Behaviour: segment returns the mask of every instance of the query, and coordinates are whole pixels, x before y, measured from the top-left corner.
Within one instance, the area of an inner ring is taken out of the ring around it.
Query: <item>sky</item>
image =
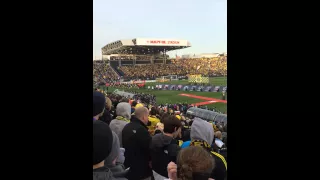
[[[192,47],[168,53],[171,57],[177,54],[180,56],[186,54],[217,53],[227,52],[227,0],[139,0],[93,0],[93,59],[101,59],[101,48],[111,42],[123,39],[147,38],[181,39],[190,41]]]

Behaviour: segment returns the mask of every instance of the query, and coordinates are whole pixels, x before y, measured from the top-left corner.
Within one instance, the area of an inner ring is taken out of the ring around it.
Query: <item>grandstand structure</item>
[[[110,43],[101,48],[103,60],[110,60],[113,65],[117,64],[117,66],[127,65],[131,65],[152,64],[160,63],[167,64],[168,55],[166,53],[169,51],[181,49],[191,47],[190,42],[186,40],[170,39],[148,38],[133,38],[135,39],[120,40]]]
[[[172,39],[148,38],[136,38],[132,39],[124,39],[113,42],[106,45],[101,49],[102,55],[102,60],[106,65],[109,64],[112,68],[121,78],[124,74],[119,67],[123,66],[135,66],[155,64],[171,64],[171,60],[167,59],[170,57],[167,54],[167,52],[175,50],[187,48],[191,46],[190,42],[186,40]]]

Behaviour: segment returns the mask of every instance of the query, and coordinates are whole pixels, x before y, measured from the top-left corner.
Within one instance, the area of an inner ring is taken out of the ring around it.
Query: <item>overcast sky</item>
[[[176,54],[180,55],[187,54],[216,53],[227,52],[227,0],[202,0],[198,1],[194,0],[93,0],[93,58],[101,59],[101,48],[105,45],[111,42],[122,39],[130,39],[142,37],[149,38],[185,39],[191,43],[192,47],[170,53],[171,56]]]

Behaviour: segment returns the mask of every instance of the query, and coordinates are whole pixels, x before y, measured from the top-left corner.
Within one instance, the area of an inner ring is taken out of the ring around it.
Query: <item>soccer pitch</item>
[[[156,95],[157,99],[157,104],[173,103],[172,104],[176,103],[201,104],[202,104],[211,108],[214,107],[218,110],[222,112],[227,112],[227,102],[225,101],[221,101],[222,97],[222,92],[203,92],[191,91],[163,90],[149,90],[146,88],[143,88],[139,89],[130,89],[132,91],[140,92],[145,93],[152,94]],[[158,82],[146,83],[146,87],[150,86],[154,86],[154,88],[156,84],[177,84],[183,85],[188,84],[188,80],[176,80],[178,81],[162,82]],[[227,82],[227,78],[225,77],[218,77],[216,78],[210,78],[210,81],[209,79],[211,85],[226,86]],[[109,92],[113,92],[116,89],[125,91],[129,89],[109,87]],[[227,101],[227,96],[226,99]]]

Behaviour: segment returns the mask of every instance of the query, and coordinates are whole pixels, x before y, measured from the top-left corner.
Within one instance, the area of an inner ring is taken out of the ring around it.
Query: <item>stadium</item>
[[[126,151],[132,150],[133,137],[139,142],[149,136],[153,140],[140,143],[147,146],[146,150],[141,153],[141,158],[151,152],[151,161],[144,162],[148,167],[152,161],[152,170],[148,168],[149,173],[144,175],[142,171],[131,170],[132,167],[141,167],[141,165],[134,165],[125,160],[122,168],[123,173],[122,177],[128,177],[132,179],[146,179],[165,179],[169,177],[166,167],[177,159],[178,151],[183,148],[194,146],[209,147],[205,150],[211,154],[202,160],[210,162],[210,158],[215,158],[216,165],[215,170],[210,170],[211,173],[207,174],[204,179],[211,177],[218,180],[226,180],[227,164],[227,59],[226,53],[209,53],[170,57],[167,53],[173,51],[191,47],[190,42],[186,40],[149,38],[136,38],[128,40],[119,40],[108,44],[102,47],[102,59],[93,61],[94,113],[101,102],[107,105],[103,112],[94,114],[93,121],[100,120],[108,124]],[[169,138],[176,150],[163,143],[163,148],[168,147],[167,154],[172,154],[172,157],[166,154],[161,147],[154,148],[153,143],[158,144],[160,140],[152,141],[160,137]],[[198,126],[200,134],[209,138],[198,139],[192,134]],[[143,136],[128,135],[142,129],[146,132]],[[124,154],[124,158],[131,157],[137,157],[137,155]],[[94,100],[99,96],[107,97],[98,101]],[[171,130],[171,135],[167,133],[170,126],[176,128]],[[134,171],[138,172],[135,177],[131,176]],[[144,128],[136,129],[137,124]],[[130,167],[127,172],[123,167]],[[129,123],[123,127],[122,123]],[[126,129],[135,128],[131,131]],[[96,145],[100,147],[101,143]],[[141,152],[140,148],[136,150]]]
[[[204,1],[200,3],[193,1],[178,2],[174,1],[140,1],[124,2],[116,1],[108,2],[95,0],[93,31],[93,180],[107,180],[111,179],[126,180],[210,180],[227,180],[228,173],[227,168],[227,68],[227,1]]]
[[[108,86],[109,91],[117,90],[130,91],[152,94],[156,95],[158,104],[186,102],[195,106],[200,106],[204,105],[208,108],[213,108],[221,112],[226,113],[227,109],[227,97],[226,93],[227,89],[226,66],[226,54],[221,53],[198,55],[185,55],[181,57],[177,56],[171,59],[167,54],[167,52],[191,47],[191,43],[187,40],[171,39],[147,38],[136,38],[127,40],[120,40],[107,44],[101,49],[102,55],[102,60],[94,60],[94,84],[105,90]]]

